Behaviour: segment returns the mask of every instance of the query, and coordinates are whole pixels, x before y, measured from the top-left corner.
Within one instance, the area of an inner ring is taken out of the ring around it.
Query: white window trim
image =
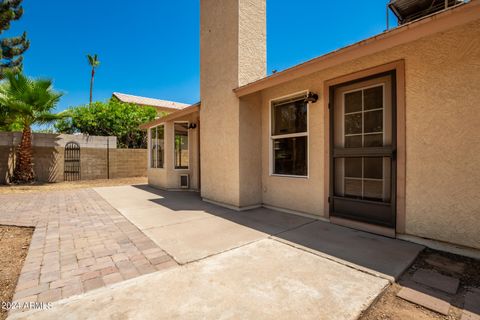
[[[188,143],[188,157],[189,161],[188,168],[176,168],[175,163],[175,137],[175,124],[178,123],[186,123],[188,128],[190,122],[188,121],[174,121],[173,128],[173,165],[174,171],[184,172],[188,172],[190,169],[190,151],[191,145],[190,132],[189,128],[187,131]]]
[[[311,102],[307,102],[307,128],[306,132],[289,134],[279,135],[272,136],[272,121],[273,103],[278,102],[292,98],[298,96],[307,95],[311,92],[308,90],[304,90],[280,97],[278,97],[269,100],[269,176],[274,177],[280,177],[302,179],[310,179],[310,148],[309,123],[310,111],[309,111]],[[297,175],[275,174],[274,171],[274,163],[273,142],[274,140],[283,138],[302,137],[307,136],[307,175]]]
[[[161,123],[157,125],[149,128],[148,129],[148,152],[148,168],[152,170],[165,170],[165,153],[164,156],[164,160],[163,167],[161,168],[156,167],[152,167],[152,158],[151,160],[152,155],[152,151],[153,147],[151,143],[152,143],[151,134],[151,130],[158,127],[163,126],[164,130],[164,153],[165,151],[165,135],[166,137],[165,130],[165,123]]]

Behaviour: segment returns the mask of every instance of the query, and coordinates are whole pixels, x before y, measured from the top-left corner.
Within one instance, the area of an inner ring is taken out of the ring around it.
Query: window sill
[[[277,174],[271,174],[268,176],[273,177],[279,177],[288,178],[305,179],[309,179],[309,177],[308,175],[306,176],[293,175]]]

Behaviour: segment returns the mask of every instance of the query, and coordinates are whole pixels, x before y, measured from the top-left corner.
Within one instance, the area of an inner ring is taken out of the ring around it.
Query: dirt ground
[[[461,318],[464,297],[468,287],[473,287],[480,288],[480,261],[452,254],[429,249],[425,249],[419,256],[407,272],[403,275],[399,281],[400,284],[396,283],[389,287],[381,296],[360,318],[362,320],[430,320],[457,320]],[[409,302],[398,297],[396,295],[401,288],[401,284],[411,280],[414,272],[419,269],[425,269],[434,270],[442,274],[460,279],[460,286],[457,292],[453,297],[449,315],[445,316]],[[456,272],[443,267],[435,266],[428,262],[432,260],[452,261],[464,266],[463,270]]]
[[[0,194],[22,193],[45,192],[49,192],[53,191],[62,190],[85,188],[108,186],[124,185],[133,184],[143,184],[147,183],[147,177],[134,177],[132,178],[108,179],[90,180],[76,181],[70,182],[48,183],[36,183],[29,185],[4,185],[0,186]]]
[[[11,302],[17,282],[18,277],[20,273],[27,254],[33,232],[33,228],[28,228],[4,226],[0,226],[0,304],[0,320],[7,318],[8,310],[4,309],[4,303]]]

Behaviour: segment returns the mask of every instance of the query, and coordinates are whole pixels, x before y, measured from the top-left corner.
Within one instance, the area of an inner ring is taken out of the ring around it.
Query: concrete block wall
[[[80,134],[78,135],[58,134],[42,133],[34,133],[32,139],[32,145],[36,147],[55,147],[53,146],[64,147],[69,142],[77,142],[81,148],[107,148],[107,146],[112,149],[116,149],[117,141],[117,137],[113,136],[93,136]],[[0,146],[15,146],[20,144],[22,133],[20,132],[0,132]]]
[[[107,169],[108,165],[107,160],[107,150],[105,149],[84,148],[80,150],[80,156],[81,178],[83,180],[104,179],[108,179]]]
[[[59,147],[33,147],[33,155],[34,171],[36,175],[38,181],[46,182],[50,182],[63,181],[64,163],[64,149]]]
[[[146,176],[147,166],[147,157],[148,153],[146,149],[116,149],[117,137],[103,137],[97,136],[52,134],[34,133],[32,138],[33,150],[33,165],[37,180],[41,182],[64,182],[64,161],[65,145],[72,140],[80,145],[80,170],[81,180],[86,180]],[[0,184],[4,184],[13,173],[15,148],[19,145],[21,138],[21,132],[0,132]]]
[[[115,149],[110,152],[110,176],[118,178],[145,176],[147,175],[147,169],[148,149]]]
[[[10,171],[10,167],[11,169],[13,165],[13,160],[11,154],[11,150],[14,149],[8,146],[1,146],[0,144],[0,184],[4,184],[6,180]]]

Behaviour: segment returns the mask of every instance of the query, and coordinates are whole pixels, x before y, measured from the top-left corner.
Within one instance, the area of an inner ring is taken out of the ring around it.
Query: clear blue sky
[[[59,106],[59,110],[75,105],[88,103],[90,70],[85,57],[87,53],[98,53],[101,64],[97,72],[94,93],[94,100],[107,100],[114,91],[189,103],[199,101],[199,0],[168,1],[148,0],[88,0],[78,1],[50,0],[46,1],[24,0],[25,13],[21,20],[12,23],[12,29],[4,35],[19,34],[26,30],[32,46],[25,55],[25,72],[28,76],[53,78],[56,89],[66,93]],[[267,0],[267,25],[268,73],[275,69],[280,70],[384,31],[386,27],[385,14],[387,0],[354,1],[284,0]]]

